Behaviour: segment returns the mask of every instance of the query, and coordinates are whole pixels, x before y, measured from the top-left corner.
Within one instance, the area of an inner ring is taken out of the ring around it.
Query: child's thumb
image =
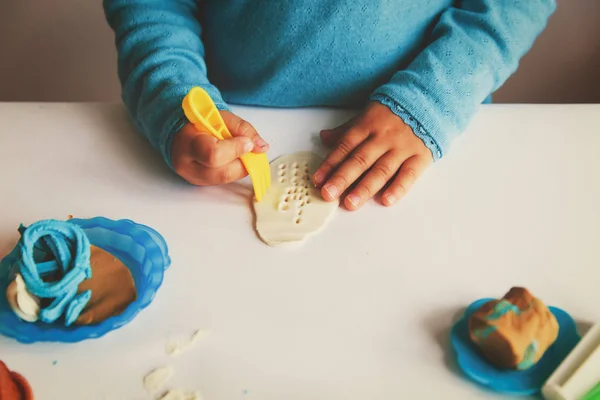
[[[220,166],[225,165],[239,158],[243,155],[252,151],[254,147],[254,143],[246,137],[234,137],[229,140],[222,140],[217,142],[217,149],[216,153],[220,155],[219,156]]]
[[[239,136],[243,136],[247,137],[251,139],[255,145],[253,150],[256,152],[263,152],[268,149],[268,145],[265,140],[261,137],[253,126],[248,122],[242,119],[236,115],[228,112],[222,112],[223,118],[230,132],[234,137]]]

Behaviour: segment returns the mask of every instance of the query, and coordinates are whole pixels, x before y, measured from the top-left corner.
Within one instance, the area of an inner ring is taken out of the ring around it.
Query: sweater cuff
[[[419,137],[431,152],[434,160],[435,161],[439,160],[443,155],[441,147],[433,136],[425,129],[423,125],[412,116],[405,108],[401,106],[392,98],[384,94],[375,92],[370,98],[371,101],[376,101],[389,108],[392,112],[403,120],[405,124],[409,126],[417,137]]]

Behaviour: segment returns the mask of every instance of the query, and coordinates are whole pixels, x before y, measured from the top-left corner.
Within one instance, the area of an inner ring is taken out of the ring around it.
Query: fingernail
[[[388,204],[392,205],[393,204],[397,201],[397,199],[394,195],[390,194],[386,194],[388,195],[385,195],[386,201],[387,199]]]
[[[253,150],[254,146],[254,143],[250,141],[245,144],[243,149],[245,154]]]
[[[323,174],[319,172],[315,174],[313,179],[317,184],[321,184],[324,178]]]
[[[339,189],[334,185],[326,185],[324,189],[330,196],[330,197],[334,199],[338,197],[339,193]]]
[[[354,194],[352,194],[347,197],[347,198],[350,203],[355,207],[358,207],[360,203],[360,197]]]
[[[261,139],[263,138],[257,138],[255,142],[256,146],[257,146],[262,149],[263,148],[267,147],[268,145],[265,140]]]

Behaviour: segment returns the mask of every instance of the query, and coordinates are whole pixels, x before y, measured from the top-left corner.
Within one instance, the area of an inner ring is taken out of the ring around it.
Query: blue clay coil
[[[83,228],[91,244],[110,252],[121,260],[131,271],[137,289],[137,299],[129,305],[122,314],[110,318],[96,325],[66,327],[60,322],[48,324],[42,322],[30,323],[20,320],[13,312],[8,304],[5,293],[10,280],[11,266],[17,261],[9,256],[0,261],[0,334],[17,340],[22,343],[49,342],[60,342],[73,343],[88,339],[98,338],[129,323],[139,312],[151,304],[163,281],[164,273],[171,263],[166,242],[160,234],[150,227],[127,220],[115,221],[102,217],[87,219],[72,219],[68,221]]]

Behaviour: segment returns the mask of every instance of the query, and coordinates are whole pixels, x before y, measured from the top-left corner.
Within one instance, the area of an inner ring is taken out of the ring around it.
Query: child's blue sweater
[[[181,108],[181,100],[193,86],[200,86],[207,90],[220,109],[227,109],[227,103],[282,107],[325,106],[360,107],[370,99],[381,102],[402,118],[428,146],[436,159],[446,152],[452,139],[464,129],[479,105],[513,73],[557,6],[554,0],[174,0],[103,0],[107,19],[116,34],[119,74],[123,87],[123,99],[138,128],[161,153],[169,165],[172,137],[186,121]]]

